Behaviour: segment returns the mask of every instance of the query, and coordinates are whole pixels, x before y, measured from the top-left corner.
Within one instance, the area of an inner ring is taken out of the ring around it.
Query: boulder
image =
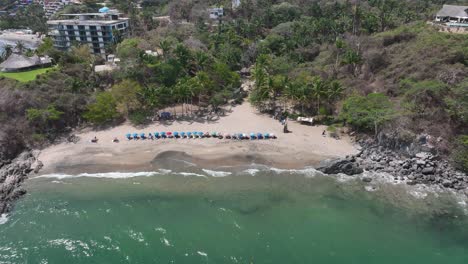
[[[448,188],[453,186],[453,182],[450,180],[443,180],[442,185],[447,188]]]
[[[364,170],[355,163],[354,163],[347,159],[340,159],[331,162],[328,164],[324,166],[323,166],[316,169],[320,171],[327,174],[334,174],[343,173],[349,175],[353,175],[362,173]]]
[[[427,167],[422,170],[422,174],[427,175],[431,175],[435,173],[435,168],[433,167]]]

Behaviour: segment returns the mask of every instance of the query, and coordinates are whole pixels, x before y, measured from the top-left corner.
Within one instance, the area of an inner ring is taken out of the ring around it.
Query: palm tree
[[[171,43],[167,40],[164,40],[160,41],[159,45],[162,51],[163,51],[163,55],[164,59],[167,59],[170,53],[171,49]]]
[[[17,41],[15,44],[15,49],[18,53],[22,54],[26,49],[25,44],[21,41]]]
[[[312,79],[311,84],[312,91],[311,91],[317,102],[317,113],[321,112],[320,111],[320,103],[322,98],[326,96],[326,86],[322,79],[321,78],[317,76]]]
[[[207,54],[205,52],[201,51],[196,51],[195,53],[194,60],[196,65],[197,71],[200,71],[204,69],[208,62],[209,58]]]
[[[332,106],[333,101],[339,98],[343,93],[344,89],[339,81],[335,80],[329,82],[325,85],[327,86],[326,92],[327,102],[330,108],[331,104]]]
[[[12,46],[7,44],[3,46],[3,51],[2,56],[1,54],[3,60],[5,60],[11,55],[13,51],[13,47]]]

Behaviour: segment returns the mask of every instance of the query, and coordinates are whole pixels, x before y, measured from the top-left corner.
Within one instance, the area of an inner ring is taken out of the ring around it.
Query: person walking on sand
[[[326,135],[326,130],[323,130],[322,135],[323,136],[325,137]]]

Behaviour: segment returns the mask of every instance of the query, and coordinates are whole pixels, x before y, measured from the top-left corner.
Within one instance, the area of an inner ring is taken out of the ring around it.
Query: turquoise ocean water
[[[363,183],[358,180],[339,181],[335,178],[321,176],[313,171],[241,170],[232,174],[200,170],[186,173],[164,171],[157,173],[80,175],[85,177],[62,176],[30,179],[25,187],[30,191],[16,206],[14,212],[7,217],[0,218],[0,263],[357,263],[392,263],[435,263],[468,264],[468,221],[463,208],[449,195],[428,195],[425,199],[415,197],[399,186],[383,185],[373,192],[366,191]]]

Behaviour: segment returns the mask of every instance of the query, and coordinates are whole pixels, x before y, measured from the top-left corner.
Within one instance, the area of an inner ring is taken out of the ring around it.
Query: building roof
[[[14,53],[9,56],[7,60],[0,64],[0,68],[3,70],[7,71],[25,69],[23,68],[28,68],[45,64],[51,63],[51,62],[50,58],[42,58],[42,59],[37,56],[28,57],[24,55]]]
[[[444,5],[443,6],[443,7],[437,14],[438,17],[451,17],[464,18],[468,18],[468,6],[445,5]]]

